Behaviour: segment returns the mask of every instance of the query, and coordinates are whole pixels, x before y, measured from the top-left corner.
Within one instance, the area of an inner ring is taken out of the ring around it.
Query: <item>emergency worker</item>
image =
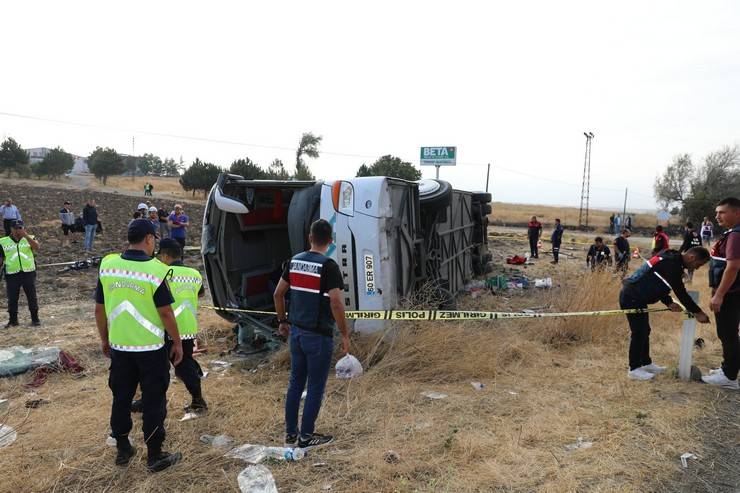
[[[147,466],[151,473],[161,471],[180,461],[182,454],[164,452],[161,447],[165,439],[166,395],[170,380],[168,355],[164,338],[165,331],[173,341],[169,355],[175,367],[182,361],[183,350],[172,305],[174,300],[166,281],[170,268],[153,257],[155,240],[155,229],[147,219],[136,219],[128,227],[129,248],[122,254],[107,255],[101,262],[95,297],[96,303],[95,316],[104,356],[111,358],[109,384],[113,396],[110,424],[113,436],[117,442],[116,465],[126,466],[135,453],[128,436],[132,426],[130,407],[137,386],[142,386],[143,430],[148,453]]]
[[[557,264],[559,261],[559,253],[562,240],[563,230],[560,219],[556,218],[555,221],[555,225],[551,237],[553,259],[552,264]]]
[[[40,247],[39,242],[35,240],[33,235],[29,235],[22,220],[15,220],[10,225],[11,231],[10,235],[0,238],[0,268],[4,268],[6,281],[8,305],[9,320],[5,326],[7,328],[18,326],[18,304],[21,287],[25,293],[32,321],[31,326],[40,326],[36,288],[36,268],[34,254]]]
[[[611,252],[608,246],[605,245],[602,237],[596,237],[594,240],[594,244],[591,245],[587,253],[587,257],[586,262],[593,272],[597,269],[604,269],[607,265],[611,265],[612,260],[611,256]]]

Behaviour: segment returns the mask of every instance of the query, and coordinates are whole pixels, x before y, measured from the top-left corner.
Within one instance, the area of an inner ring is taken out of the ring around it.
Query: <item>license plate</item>
[[[364,254],[364,267],[365,279],[366,291],[367,295],[372,295],[376,294],[376,285],[374,277],[374,258],[372,254]]]

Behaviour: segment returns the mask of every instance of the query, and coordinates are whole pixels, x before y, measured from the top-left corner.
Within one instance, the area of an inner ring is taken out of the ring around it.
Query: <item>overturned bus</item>
[[[223,173],[211,190],[204,214],[202,248],[206,279],[216,307],[260,311],[274,311],[272,296],[286,262],[294,255],[308,249],[308,230],[313,221],[322,217],[333,226],[334,240],[327,254],[337,262],[344,278],[344,302],[346,310],[387,310],[397,308],[418,289],[431,283],[446,298],[447,308],[467,281],[491,269],[487,243],[488,216],[491,212],[491,194],[453,190],[448,182],[436,180],[408,181],[387,177],[364,177],[330,182],[300,181],[246,180],[239,176]],[[221,316],[238,324],[240,329],[240,344],[258,344],[268,340],[275,322],[272,316],[233,311],[218,311]],[[369,332],[381,329],[383,322],[375,320],[355,320],[354,331]]]

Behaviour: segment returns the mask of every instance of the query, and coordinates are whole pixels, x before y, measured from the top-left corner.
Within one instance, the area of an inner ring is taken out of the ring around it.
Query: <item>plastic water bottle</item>
[[[265,457],[279,460],[294,461],[302,460],[305,456],[305,452],[302,448],[282,447],[265,447]]]

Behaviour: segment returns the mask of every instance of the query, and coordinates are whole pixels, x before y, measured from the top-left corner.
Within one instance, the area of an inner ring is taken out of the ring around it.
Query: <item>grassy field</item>
[[[153,186],[153,195],[166,194],[170,196],[192,199],[193,197],[192,192],[187,192],[183,190],[178,177],[159,177],[155,176],[139,177],[134,177],[115,176],[107,178],[107,186],[121,191],[137,192],[143,194],[143,187],[146,182],[150,182]],[[204,196],[200,193],[196,193],[195,198],[201,198]]]

